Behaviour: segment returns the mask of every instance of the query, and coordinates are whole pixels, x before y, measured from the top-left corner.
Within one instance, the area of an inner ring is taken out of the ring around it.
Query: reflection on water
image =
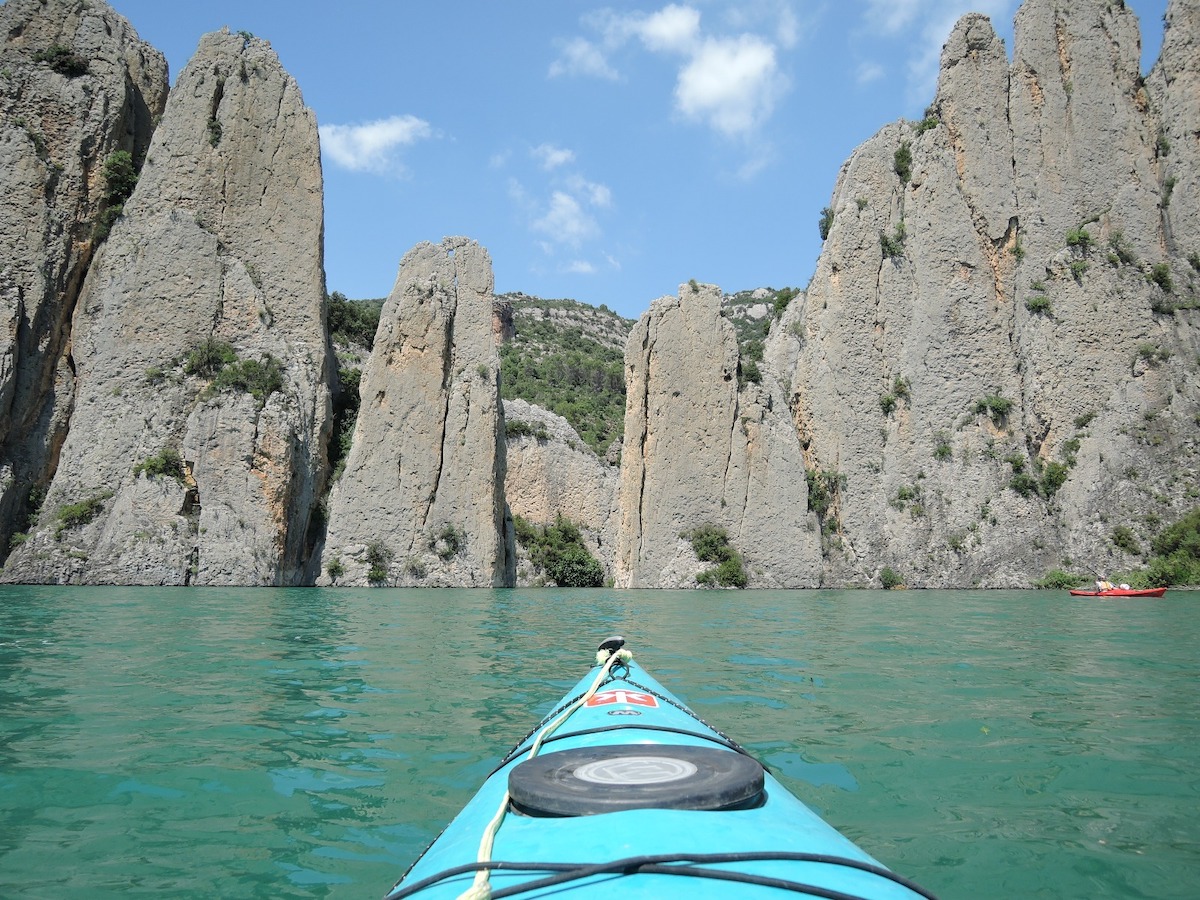
[[[0,876],[8,896],[106,896],[378,897],[458,809],[503,753],[584,673],[601,638],[623,632],[639,660],[707,720],[752,750],[799,796],[872,853],[946,897],[1191,896],[1200,854],[1193,821],[1200,784],[1200,706],[1195,689],[1200,631],[1190,605],[1200,596],[1174,591],[1162,602],[1079,603],[1053,592],[757,592],[272,590],[0,588]]]

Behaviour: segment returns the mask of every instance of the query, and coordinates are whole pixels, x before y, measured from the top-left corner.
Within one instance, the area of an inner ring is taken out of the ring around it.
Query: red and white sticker
[[[644,693],[622,689],[598,692],[589,699],[584,706],[594,707],[618,704],[634,705],[653,708],[658,706],[657,699],[652,695]]]

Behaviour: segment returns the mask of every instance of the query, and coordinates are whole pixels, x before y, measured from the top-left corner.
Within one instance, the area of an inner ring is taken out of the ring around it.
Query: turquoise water
[[[1070,600],[1064,592],[738,592],[267,590],[2,587],[0,591],[0,896],[307,898],[378,898],[460,807],[502,754],[582,675],[600,638],[624,632],[638,660],[704,718],[755,752],[797,795],[872,854],[944,898],[1192,898],[1200,891],[1200,592],[1169,592],[1164,600]]]

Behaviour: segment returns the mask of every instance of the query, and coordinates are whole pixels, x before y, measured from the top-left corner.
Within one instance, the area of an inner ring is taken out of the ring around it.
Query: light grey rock
[[[596,456],[564,418],[524,400],[504,400],[504,415],[510,434],[507,440],[507,474],[505,480],[505,496],[512,514],[538,525],[554,524],[560,514],[578,526],[588,548],[611,574],[616,528],[616,503],[620,470]],[[534,574],[518,566],[517,584],[533,583]],[[511,428],[512,423],[522,423],[525,427],[518,430]]]
[[[305,581],[311,540],[308,527],[324,488],[330,409],[321,240],[322,184],[315,118],[267,42],[223,32],[203,36],[195,56],[178,79],[133,195],[89,270],[74,317],[71,339],[77,394],[69,431],[36,530],[8,561],[5,580],[49,582],[280,585]],[[231,347],[240,360],[222,375],[258,376],[257,396],[235,385],[224,390],[213,372],[188,363],[190,354],[204,344]],[[165,450],[176,453],[187,465],[178,478],[138,470]],[[75,504],[91,502],[90,515],[70,517]]]
[[[360,382],[361,405],[344,474],[331,491],[328,533],[319,583],[445,586],[503,586],[513,584],[512,537],[504,503],[505,451],[503,414],[498,385],[499,358],[493,338],[493,278],[490,257],[480,245],[465,238],[447,238],[439,245],[423,242],[404,255],[393,291],[384,305],[372,352]]]
[[[1018,12],[1013,64],[1005,70],[1003,50],[985,18],[964,16],[945,45],[932,129],[902,123],[886,127],[854,152],[839,174],[833,197],[834,220],[810,286],[787,309],[768,342],[765,368],[784,383],[809,472],[825,472],[830,504],[821,519],[826,584],[874,584],[888,567],[913,587],[1024,587],[1054,568],[1090,566],[1107,571],[1139,562],[1112,543],[1113,528],[1128,526],[1146,546],[1155,521],[1172,522],[1194,507],[1197,485],[1195,417],[1200,410],[1195,310],[1178,309],[1148,277],[1154,264],[1166,261],[1182,285],[1185,264],[1161,205],[1162,165],[1154,150],[1161,128],[1138,75],[1137,21],[1120,3],[1028,0]],[[1156,73],[1195,67],[1185,48],[1195,42],[1195,18],[1172,6],[1175,24],[1192,37],[1174,36]],[[1194,94],[1171,105],[1178,134],[1197,131]],[[896,152],[907,144],[913,160],[908,181],[898,175]],[[1174,189],[1184,211],[1195,192],[1178,181]]]
[[[721,314],[721,292],[711,285],[682,284],[678,296],[656,300],[635,326],[626,349],[628,395],[619,498],[619,520],[614,576],[617,587],[664,588],[696,586],[696,576],[711,564],[698,562],[684,534],[704,524],[725,528],[734,547],[743,554],[752,587],[798,587],[816,585],[820,556],[815,520],[808,515],[803,457],[781,393],[771,381],[738,389],[738,345],[733,327]]]
[[[1017,10],[1009,103],[1023,248],[1040,261],[1062,247],[1066,232],[1102,216],[1129,241],[1142,259],[1151,255],[1160,226],[1157,206],[1158,179],[1153,162],[1157,130],[1140,77],[1140,38],[1136,16],[1122,4],[1098,0],[1028,0]]]
[[[623,350],[633,323],[613,312],[603,305],[597,307],[571,300],[547,300],[530,297],[519,292],[503,296],[512,311],[515,330],[519,332],[525,323],[549,323],[564,331],[577,328],[584,337],[606,347]],[[513,334],[507,334],[503,340],[510,340]]]
[[[1168,263],[1179,294],[1184,297],[1200,295],[1200,143],[1195,135],[1200,118],[1200,4],[1193,0],[1172,0],[1167,7],[1165,32],[1160,57],[1145,82],[1158,115],[1159,130],[1155,146],[1159,191],[1159,205],[1169,254],[1164,261]]]
[[[162,113],[168,90],[167,66],[162,54],[142,42],[127,21],[102,2],[84,4],[67,0],[11,0],[0,7],[0,151],[0,241],[0,547],[7,556],[11,534],[22,531],[50,479],[65,435],[75,390],[70,343],[70,319],[95,246],[93,226],[104,205],[103,164],[114,151],[126,151],[140,164],[150,141],[153,119]]]

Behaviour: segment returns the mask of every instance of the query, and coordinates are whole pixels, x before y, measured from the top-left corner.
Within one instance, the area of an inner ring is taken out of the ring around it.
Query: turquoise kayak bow
[[[470,900],[508,897],[743,898],[796,895],[847,900],[908,900],[933,896],[880,864],[811,811],[730,738],[709,726],[635,663],[618,636],[601,644],[595,668],[501,762],[459,814],[390,891],[384,900],[455,898]]]

